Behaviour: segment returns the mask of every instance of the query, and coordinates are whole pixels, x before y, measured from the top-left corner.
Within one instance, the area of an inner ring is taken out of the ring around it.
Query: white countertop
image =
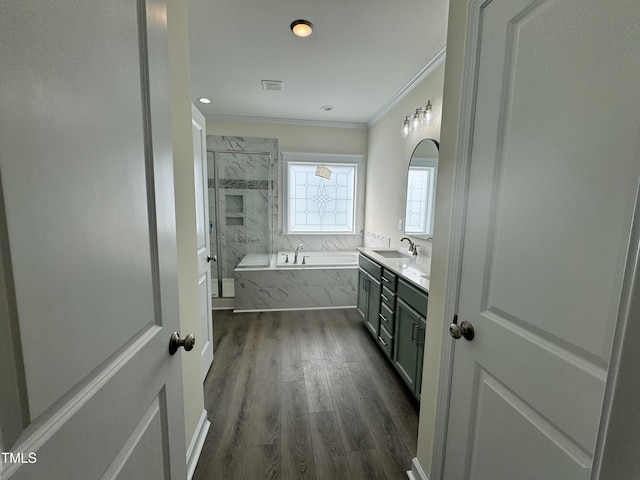
[[[398,275],[424,291],[429,292],[431,258],[422,255],[397,258],[387,258],[375,252],[378,251],[387,251],[391,252],[399,250],[386,248],[380,248],[358,247],[357,250],[368,257],[372,260]]]

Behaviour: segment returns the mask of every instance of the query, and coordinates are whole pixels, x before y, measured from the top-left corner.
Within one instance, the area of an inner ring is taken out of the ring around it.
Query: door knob
[[[462,337],[461,327],[456,323],[452,323],[449,328],[450,336],[457,340]]]
[[[463,321],[460,325],[461,332],[463,337],[468,341],[474,340],[473,339],[475,335],[475,334],[473,325],[469,322],[467,321]]]
[[[459,339],[463,336],[468,342],[474,339],[475,334],[473,325],[467,321],[463,321],[459,326],[457,323],[457,318],[455,318],[453,323],[450,325],[449,330],[451,336],[455,339]]]
[[[174,355],[181,346],[187,351],[191,351],[195,344],[195,335],[191,334],[186,335],[184,339],[181,339],[178,332],[174,332],[170,337],[169,350],[170,354]]]
[[[207,261],[208,263],[212,261],[217,261],[217,257],[214,255],[213,257],[209,256],[207,256]]]

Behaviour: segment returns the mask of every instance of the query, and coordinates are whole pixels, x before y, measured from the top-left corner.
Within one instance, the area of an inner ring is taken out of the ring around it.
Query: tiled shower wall
[[[221,242],[226,258],[223,264],[223,277],[232,277],[234,266],[248,253],[265,253],[294,249],[301,243],[306,250],[352,250],[363,245],[363,231],[356,235],[282,235],[278,217],[280,189],[280,159],[277,139],[250,137],[236,137],[207,135],[207,150],[214,151],[266,152],[271,153],[271,180],[273,184],[273,193],[270,204],[271,214],[263,209],[257,209],[252,212],[247,211],[244,226],[239,225],[233,228],[228,228],[229,232]],[[229,188],[225,195],[245,195],[245,202],[250,197],[248,188]],[[268,247],[264,233],[258,238],[259,232],[270,231],[272,250]],[[261,188],[254,188],[251,194],[267,195],[268,190]],[[265,172],[255,171],[256,181],[263,181],[266,177]],[[264,222],[270,220],[271,230],[265,230]],[[209,165],[209,178],[213,176],[213,166]],[[228,183],[229,187],[243,186],[239,184]],[[237,166],[246,170],[251,166]],[[210,219],[214,219],[215,215],[210,211]],[[210,209],[214,205],[210,196]],[[221,179],[225,181],[225,175],[221,173]],[[256,248],[265,248],[261,252]],[[245,174],[241,178],[248,178]]]
[[[212,136],[207,136],[207,151],[224,152],[230,151],[239,152],[253,152],[247,155],[235,155],[227,153],[218,153],[220,160],[218,167],[220,193],[219,197],[220,225],[214,225],[214,231],[220,230],[220,240],[223,252],[219,259],[222,263],[222,278],[232,278],[234,269],[243,257],[250,253],[270,253],[271,243],[271,230],[270,213],[275,202],[270,192],[274,160],[277,156],[277,140]],[[210,220],[215,223],[215,189],[213,156],[208,154],[209,198]],[[265,154],[271,154],[271,161]]]

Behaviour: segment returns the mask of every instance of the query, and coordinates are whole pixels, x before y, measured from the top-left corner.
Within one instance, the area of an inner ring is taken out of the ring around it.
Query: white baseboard
[[[428,479],[421,466],[417,458],[415,456],[412,460],[412,469],[406,472],[407,476],[410,480],[428,480]]]
[[[211,424],[207,419],[207,411],[203,410],[196,429],[188,447],[186,455],[187,465],[187,480],[192,480],[196,467],[199,458],[205,441],[205,439]]]

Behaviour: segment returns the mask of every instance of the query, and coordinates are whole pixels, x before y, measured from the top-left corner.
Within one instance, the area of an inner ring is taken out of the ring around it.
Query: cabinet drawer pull
[[[382,281],[386,282],[384,283],[388,283],[390,282],[387,278],[383,277],[381,277],[382,279]]]
[[[388,299],[384,294],[381,294],[381,297],[387,302],[389,301],[389,297]]]
[[[379,315],[383,322],[387,323],[388,322],[390,321],[382,314],[379,314]]]
[[[381,336],[378,336],[379,341],[383,344],[382,345],[386,347],[388,344],[383,340]]]
[[[425,330],[421,327],[420,328],[419,326],[418,331],[417,345],[423,345],[424,343],[424,336],[422,340],[420,340],[420,333]]]
[[[415,328],[417,326],[419,325],[414,322],[412,322],[412,332],[411,341],[413,342],[415,339],[416,341]]]

